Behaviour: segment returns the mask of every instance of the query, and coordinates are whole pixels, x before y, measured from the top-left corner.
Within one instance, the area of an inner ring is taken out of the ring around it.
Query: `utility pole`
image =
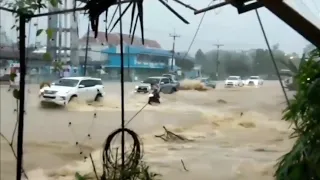
[[[89,49],[89,40],[90,36],[89,38],[90,34],[90,23],[88,23],[87,31],[86,44],[85,53],[84,68],[84,74],[82,75],[86,76],[87,68],[88,53]]]
[[[171,70],[173,73],[174,69],[173,71],[173,66],[175,51],[175,44],[176,38],[179,38],[181,36],[177,34],[176,35],[175,28],[173,34],[169,34],[169,36],[173,38],[173,44],[172,53],[171,66]]]
[[[214,44],[212,45],[217,47],[216,65],[216,77],[218,81],[218,76],[219,76],[218,72],[220,63],[219,59],[219,55],[220,47],[225,46],[222,44]]]

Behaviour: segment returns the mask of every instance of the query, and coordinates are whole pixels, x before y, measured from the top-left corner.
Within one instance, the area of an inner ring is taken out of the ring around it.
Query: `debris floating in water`
[[[180,135],[178,135],[168,130],[167,130],[165,126],[163,126],[163,128],[165,131],[165,133],[160,135],[155,135],[155,137],[160,138],[165,141],[167,142],[172,141],[170,142],[175,141],[192,141]]]

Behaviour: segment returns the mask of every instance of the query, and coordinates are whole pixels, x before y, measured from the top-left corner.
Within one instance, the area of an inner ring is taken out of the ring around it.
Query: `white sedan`
[[[225,88],[230,87],[242,87],[243,85],[243,83],[240,76],[229,76],[225,81]]]
[[[263,84],[263,79],[262,79],[258,76],[251,76],[246,80],[243,81],[244,85],[249,86],[262,86]]]

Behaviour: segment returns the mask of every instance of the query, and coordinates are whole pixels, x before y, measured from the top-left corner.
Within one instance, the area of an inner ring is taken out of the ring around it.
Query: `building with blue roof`
[[[162,49],[159,43],[154,40],[146,39],[143,46],[141,42],[141,38],[135,37],[133,42],[131,45],[131,38],[127,35],[123,34],[124,50],[124,59],[125,77],[129,77],[134,80],[140,80],[150,76],[156,75],[160,75],[169,71],[171,71],[172,67],[174,71],[179,69],[175,64],[175,58],[172,59],[172,51]],[[108,42],[105,38],[104,32],[99,32],[97,38],[95,39],[91,37],[89,39],[90,49],[93,46],[102,46],[101,53],[105,55],[105,59],[91,57],[90,63],[96,60],[100,62],[105,72],[110,79],[119,79],[120,75],[121,58],[120,53],[120,37],[118,33],[108,34]],[[86,35],[79,40],[82,45],[86,43]],[[173,61],[173,67],[171,65]],[[79,57],[82,59],[84,57]]]

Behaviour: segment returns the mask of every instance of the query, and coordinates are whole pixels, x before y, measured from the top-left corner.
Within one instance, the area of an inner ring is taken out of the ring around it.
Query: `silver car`
[[[166,94],[170,94],[175,92],[178,90],[177,85],[176,83],[172,82],[170,78],[169,78],[161,76],[157,77],[150,77],[141,82],[141,84],[140,84],[135,87],[135,92],[140,93],[146,93],[150,92],[153,88],[154,86],[158,86],[160,90],[160,92],[162,92]]]

